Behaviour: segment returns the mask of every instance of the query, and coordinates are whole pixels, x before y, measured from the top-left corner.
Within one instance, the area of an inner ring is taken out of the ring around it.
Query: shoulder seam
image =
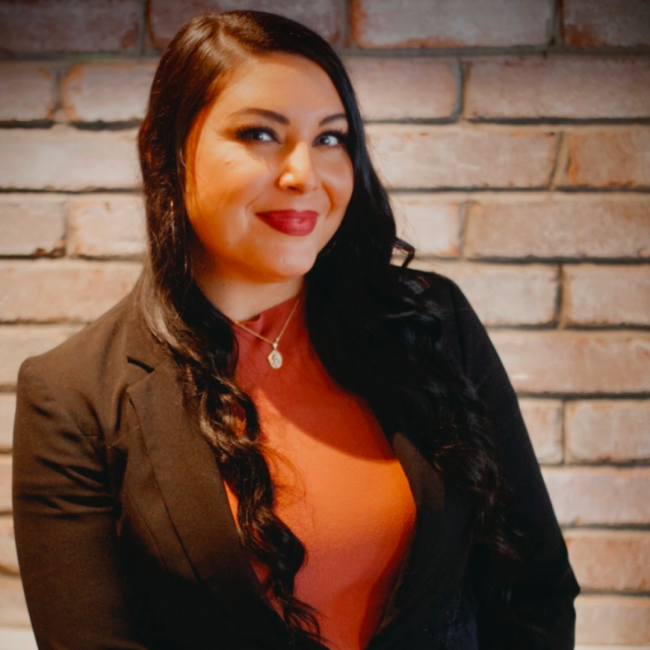
[[[27,373],[31,374],[30,380],[40,382],[46,389],[48,394],[48,398],[54,402],[58,402],[55,396],[50,383],[40,374],[36,373],[33,367],[33,356],[24,361],[21,367],[20,375],[23,375]],[[85,439],[101,439],[102,437],[99,433],[89,434],[83,431],[71,410],[66,410],[65,414],[74,425],[79,435]]]

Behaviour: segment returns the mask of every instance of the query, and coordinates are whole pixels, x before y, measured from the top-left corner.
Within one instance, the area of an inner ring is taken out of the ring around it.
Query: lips
[[[256,213],[257,216],[274,229],[289,235],[300,236],[308,235],[314,230],[318,217],[318,213],[314,211],[281,210],[283,211],[269,211]]]

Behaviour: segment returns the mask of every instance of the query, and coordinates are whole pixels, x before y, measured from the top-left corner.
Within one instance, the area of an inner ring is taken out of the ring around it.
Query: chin
[[[304,266],[288,268],[276,269],[273,274],[269,275],[269,280],[272,282],[284,282],[304,277],[313,267],[313,264]]]
[[[276,274],[279,280],[287,280],[306,275],[313,267],[316,261],[317,251],[307,255],[293,256],[285,258],[278,263],[278,259],[269,269],[272,273]]]

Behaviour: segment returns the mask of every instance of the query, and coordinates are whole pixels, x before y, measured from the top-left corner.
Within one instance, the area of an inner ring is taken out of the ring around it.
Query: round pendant
[[[282,355],[278,350],[274,349],[269,353],[268,358],[267,356],[270,366],[274,369],[279,369],[283,363],[283,359]]]

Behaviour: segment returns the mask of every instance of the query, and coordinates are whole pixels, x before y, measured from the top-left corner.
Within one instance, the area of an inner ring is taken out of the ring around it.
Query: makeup
[[[314,230],[319,214],[316,212],[310,211],[282,210],[280,211],[269,211],[256,213],[258,217],[274,229],[289,235],[298,236],[302,236],[310,234]]]

